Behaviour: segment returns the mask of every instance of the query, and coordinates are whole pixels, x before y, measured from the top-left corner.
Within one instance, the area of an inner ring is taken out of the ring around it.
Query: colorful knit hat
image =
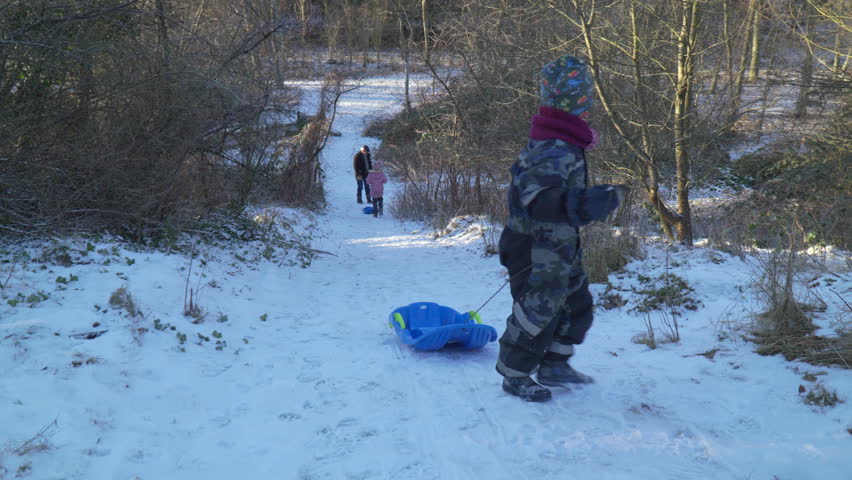
[[[541,71],[540,97],[542,105],[562,110],[585,119],[593,103],[594,85],[588,67],[583,60],[569,55],[565,55],[545,65]]]

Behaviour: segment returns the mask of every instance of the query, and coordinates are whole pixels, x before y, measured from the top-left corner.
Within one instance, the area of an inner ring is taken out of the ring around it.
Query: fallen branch
[[[845,305],[848,310],[851,311],[852,311],[852,307],[839,293],[832,289],[829,290],[836,294]]]
[[[6,280],[0,288],[1,288],[5,289],[9,282],[14,272],[16,266],[18,262],[18,258],[16,257],[14,262],[12,263],[9,274],[6,279]]]
[[[79,339],[84,339],[89,340],[97,338],[107,332],[109,331],[105,329],[106,330],[101,330],[81,333],[75,334],[70,334],[69,337]]]

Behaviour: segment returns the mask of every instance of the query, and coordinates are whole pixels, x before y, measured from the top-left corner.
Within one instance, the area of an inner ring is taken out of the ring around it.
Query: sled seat
[[[494,327],[482,324],[479,315],[474,312],[461,313],[449,307],[430,302],[417,302],[396,309],[389,315],[388,324],[395,332],[403,343],[410,345],[415,349],[429,351],[438,350],[449,344],[453,343],[469,349],[478,349],[497,339],[497,333]]]

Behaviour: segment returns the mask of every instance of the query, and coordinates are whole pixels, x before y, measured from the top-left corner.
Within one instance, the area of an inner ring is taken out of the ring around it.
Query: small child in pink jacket
[[[366,181],[370,188],[373,207],[373,217],[383,216],[383,193],[384,185],[387,181],[387,178],[383,170],[384,165],[382,161],[378,160],[373,162],[373,169],[369,170]]]

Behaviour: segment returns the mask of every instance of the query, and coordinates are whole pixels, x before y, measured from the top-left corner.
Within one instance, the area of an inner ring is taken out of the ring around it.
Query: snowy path
[[[3,308],[0,318],[0,478],[75,479],[490,479],[494,480],[545,479],[848,479],[852,454],[852,412],[849,403],[821,412],[802,404],[797,389],[804,371],[831,371],[826,383],[846,397],[852,390],[851,372],[802,366],[753,354],[751,344],[719,338],[726,318],[746,315],[739,287],[751,281],[745,266],[731,257],[709,259],[699,251],[675,253],[683,276],[699,286],[703,307],[683,323],[682,343],[651,350],[630,340],[642,330],[642,320],[625,309],[599,310],[586,344],[579,348],[575,366],[597,377],[598,383],[575,391],[558,390],[549,404],[526,404],[501,392],[495,368],[496,343],[478,351],[415,352],[401,345],[385,322],[391,309],[417,301],[435,301],[462,310],[475,309],[505,281],[496,258],[480,256],[481,244],[433,238],[389,217],[394,185],[387,185],[385,218],[364,215],[356,203],[351,157],[362,143],[377,144],[361,137],[364,116],[399,108],[401,78],[374,78],[342,100],[335,128],[343,134],[330,140],[326,154],[330,208],[320,219],[322,234],[314,247],[331,252],[304,269],[263,265],[257,271],[236,271],[224,262],[207,264],[204,281],[216,281],[198,299],[206,311],[229,315],[221,324],[214,314],[197,327],[182,316],[186,258],[127,253],[134,265],[73,267],[80,280],[73,291],[35,308]],[[124,316],[91,308],[120,286],[127,286],[147,315],[148,332],[140,336],[123,327]],[[481,313],[500,333],[512,300],[504,289]],[[174,333],[150,331],[152,317],[189,334],[184,353],[178,350]],[[94,320],[111,331],[93,340],[72,339],[66,334],[88,329]],[[194,337],[216,329],[229,344],[221,352]],[[647,275],[662,271],[663,259],[653,257],[631,268]],[[41,277],[43,282],[68,273],[59,267]],[[695,354],[721,348],[713,360]],[[44,426],[45,434],[26,444]]]

